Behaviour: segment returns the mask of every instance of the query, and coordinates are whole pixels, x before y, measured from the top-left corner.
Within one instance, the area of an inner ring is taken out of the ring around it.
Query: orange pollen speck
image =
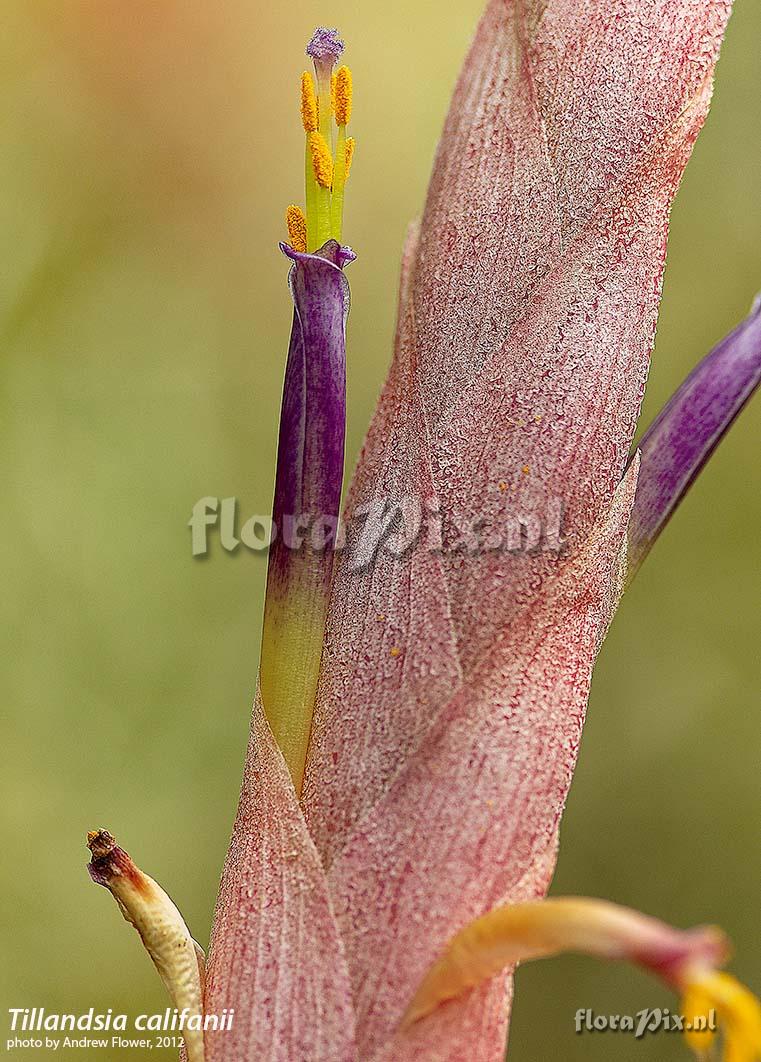
[[[286,215],[286,219],[290,243],[294,250],[300,252],[305,253],[307,249],[307,227],[306,218],[301,208],[295,205],[291,205],[287,208]]]
[[[501,492],[505,492],[507,489],[507,483],[504,481],[500,481],[498,484],[498,488]]]
[[[528,465],[524,465],[522,469],[522,473],[526,475],[528,475],[530,471],[530,469]]]
[[[398,646],[393,646],[390,650],[390,655],[395,658],[401,656],[401,650]]]
[[[318,106],[313,77],[309,72],[303,72],[301,82],[301,108],[302,120],[305,132],[310,133],[316,132],[319,127],[319,121]]]
[[[345,164],[345,179],[348,180],[350,174],[356,143],[355,138],[350,137],[346,139],[345,149],[346,147]]]
[[[333,180],[333,162],[330,149],[324,137],[318,132],[310,132],[309,137],[309,143],[314,173],[318,184],[324,188],[330,188]]]
[[[353,87],[351,70],[346,66],[341,66],[336,73],[334,83],[334,109],[337,126],[346,126],[351,119]]]

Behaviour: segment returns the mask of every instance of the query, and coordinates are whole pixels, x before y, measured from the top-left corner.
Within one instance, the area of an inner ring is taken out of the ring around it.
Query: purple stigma
[[[326,62],[335,63],[342,55],[345,47],[337,29],[328,29],[324,27],[318,27],[307,45],[306,52],[315,62]]]

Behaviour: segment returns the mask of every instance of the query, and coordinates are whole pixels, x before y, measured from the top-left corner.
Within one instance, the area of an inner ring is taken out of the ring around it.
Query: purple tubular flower
[[[635,501],[629,526],[628,557],[629,578],[633,577],[660,533],[708,459],[761,381],[761,295],[756,301],[749,316],[701,361],[661,411],[640,442],[641,466]]]
[[[349,287],[342,268],[356,257],[350,249],[330,240],[315,254],[300,253],[284,243],[280,247],[292,261],[289,284],[294,304],[294,317],[284,383],[273,512],[276,538],[270,549],[260,677],[263,703],[271,728],[289,766],[296,788],[300,788],[316,689],[331,581],[343,475],[345,420],[345,329],[349,306]]]
[[[280,247],[292,263],[288,284],[294,303],[294,317],[285,376],[279,440],[273,517],[277,522],[284,516],[308,512],[337,516],[342,482],[345,416],[345,325],[349,307],[349,285],[341,269],[355,258],[349,249],[330,241],[319,251],[312,254],[298,252],[285,243]],[[270,562],[270,579],[274,571],[286,574],[292,551],[273,549]]]

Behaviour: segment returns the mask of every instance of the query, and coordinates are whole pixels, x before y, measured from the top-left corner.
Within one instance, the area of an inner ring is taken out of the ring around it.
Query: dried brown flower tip
[[[87,843],[93,857],[87,868],[93,881],[109,889],[126,920],[134,926],[159,973],[176,1008],[180,1011],[186,1010],[190,1017],[197,1016],[198,1029],[184,1027],[183,1032],[189,1062],[204,1062],[204,1040],[201,1025],[204,967],[204,953],[193,939],[178,909],[164,890],[135,864],[127,852],[118,846],[113,836],[105,829],[88,832]]]

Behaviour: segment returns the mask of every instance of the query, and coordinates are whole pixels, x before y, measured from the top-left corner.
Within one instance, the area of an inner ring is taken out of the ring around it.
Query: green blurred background
[[[268,9],[249,0],[131,0],[6,0],[0,74],[0,213],[2,229],[3,537],[2,890],[2,1005],[140,1012],[164,1009],[163,987],[111,900],[86,877],[85,830],[106,824],[175,897],[199,940],[205,943],[238,789],[257,660],[265,560],[247,551],[192,560],[187,519],[200,495],[238,496],[243,514],[265,513],[270,505],[281,378],[290,317],[285,264],[277,250],[285,204],[301,200],[302,144],[296,89],[305,40],[317,22],[341,26],[355,73],[358,152],[348,200],[347,236],[361,256],[351,270],[349,463],[354,459],[389,360],[399,255],[406,223],[419,211],[451,87],[479,13],[480,0],[445,5],[429,0],[343,6],[302,0]],[[745,414],[672,523],[620,610],[598,666],[582,754],[565,821],[555,891],[607,896],[683,924],[717,920],[737,942],[736,972],[759,988],[759,905],[759,532],[761,509],[757,460],[761,404]],[[647,422],[699,357],[745,314],[761,281],[760,7],[752,0],[738,0],[719,68],[714,106],[675,206],[661,320],[643,424]],[[686,1049],[671,1035],[640,1041],[572,1032],[578,1006],[606,1014],[675,1003],[659,986],[633,971],[572,957],[527,967],[518,973],[511,1059],[686,1059]]]

